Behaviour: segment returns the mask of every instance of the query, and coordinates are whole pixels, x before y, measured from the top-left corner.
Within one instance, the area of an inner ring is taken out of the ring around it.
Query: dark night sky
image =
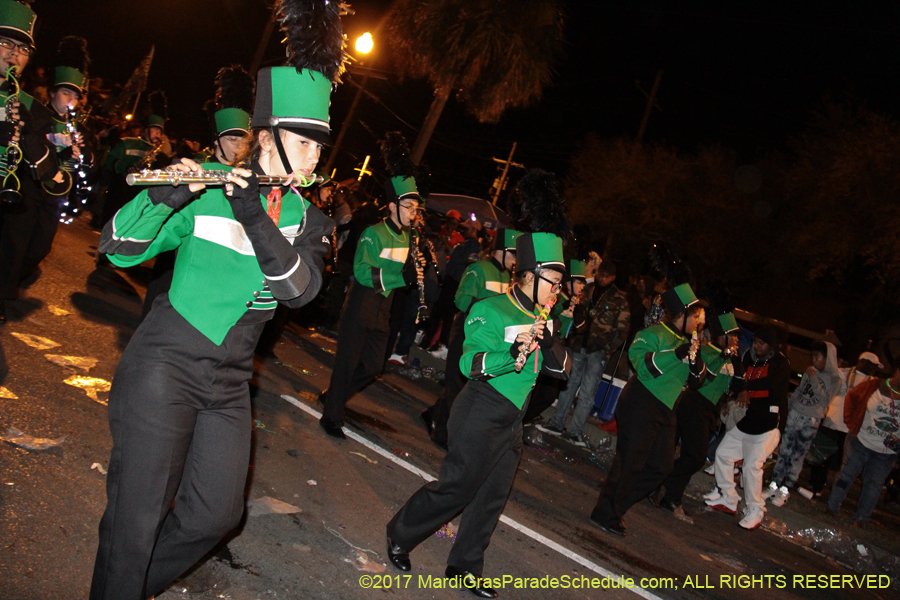
[[[821,101],[852,98],[877,111],[898,116],[896,86],[900,62],[900,7],[896,2],[785,3],[727,2],[617,2],[567,0],[567,55],[542,103],[531,108],[510,111],[498,125],[480,125],[451,100],[425,157],[435,175],[434,189],[484,196],[496,172],[490,156],[505,157],[514,141],[519,143],[515,161],[564,174],[570,153],[589,130],[603,137],[635,137],[646,101],[635,80],[649,93],[656,71],[664,70],[658,101],[662,111],[654,111],[644,141],[661,142],[690,151],[703,144],[719,143],[735,149],[741,162],[751,163],[770,151],[784,149],[787,138],[801,131]],[[236,62],[248,67],[268,14],[265,0],[70,0],[65,2],[36,1],[39,18],[37,63],[48,61],[59,38],[69,33],[87,37],[94,62],[91,74],[123,83],[154,42],[157,48],[149,86],[167,90],[173,129],[184,133],[201,121],[200,107],[212,93],[212,81],[217,68]],[[370,80],[368,89],[380,100],[363,99],[337,162],[340,177],[347,177],[356,160],[377,152],[374,142],[387,130],[400,129],[412,143],[432,96],[424,81],[398,81],[390,60],[390,40],[380,40],[366,65],[388,72],[388,81]],[[373,0],[353,3],[357,15],[343,19],[349,38],[374,28],[389,1]],[[346,83],[333,95],[332,124],[340,128],[356,88]],[[271,65],[280,56],[275,35],[266,56]]]

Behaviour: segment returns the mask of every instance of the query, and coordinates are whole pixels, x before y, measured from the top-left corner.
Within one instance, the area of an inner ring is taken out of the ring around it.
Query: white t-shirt
[[[847,433],[848,429],[844,422],[843,411],[845,397],[848,391],[848,378],[852,374],[852,380],[849,389],[854,388],[864,382],[868,381],[873,377],[859,372],[855,369],[839,369],[841,380],[841,391],[831,401],[828,407],[826,415],[823,420],[822,426]]]
[[[867,409],[857,438],[867,448],[875,452],[886,454],[896,454],[896,444],[900,444],[900,400],[893,400],[876,390],[868,400]],[[894,442],[893,447],[889,447],[886,442]]]

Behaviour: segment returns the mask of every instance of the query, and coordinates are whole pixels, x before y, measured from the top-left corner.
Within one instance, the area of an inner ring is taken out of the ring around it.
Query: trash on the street
[[[282,362],[278,360],[274,360],[275,364],[283,366],[297,373],[302,376],[313,377],[315,374],[307,370],[299,368],[289,364]]]
[[[264,423],[263,423],[259,420],[254,420],[254,424],[256,429],[262,430],[274,435],[277,435],[277,432],[270,430],[266,428]]]
[[[5,434],[0,435],[0,439],[11,444],[24,449],[32,451],[44,451],[61,445],[66,440],[66,435],[56,439],[40,438],[36,438],[21,431],[15,428],[9,428]]]
[[[310,392],[300,391],[299,395],[308,400],[315,403],[317,401],[318,395]]]
[[[365,455],[361,453],[357,452],[350,452],[350,454],[356,455],[361,457],[367,460],[369,463],[374,464],[378,464],[378,461],[376,460],[371,459]]]
[[[98,393],[105,393],[110,391],[111,383],[103,379],[93,377],[73,375],[64,381],[66,384],[83,389],[89,398],[103,405],[108,405],[107,400],[98,398]]]
[[[16,395],[8,389],[4,387],[0,386],[0,398],[13,399],[19,399]]]
[[[248,502],[248,516],[253,517],[269,514],[293,514],[303,512],[300,508],[268,496],[264,496]]]
[[[318,485],[316,484],[318,483],[314,480],[311,479],[306,481],[307,485],[314,486]]]
[[[335,351],[324,347],[320,347],[320,350],[333,355],[335,354]]]
[[[409,457],[409,453],[395,448],[391,450],[392,453],[400,457],[407,458]]]
[[[301,451],[297,449],[289,449],[286,451],[290,456],[295,457],[299,456],[301,453]]]
[[[98,363],[98,359],[87,357],[67,356],[63,355],[45,354],[45,358],[52,363],[65,367],[72,367],[81,369],[86,371],[91,369]]]
[[[371,559],[365,552],[356,551],[351,554],[351,559],[343,559],[352,564],[360,571],[377,574],[384,572],[386,568],[384,564]]]
[[[91,470],[97,470],[100,474],[105,475],[106,475],[108,471],[104,468],[102,464],[96,462],[91,465]]]
[[[11,335],[33,348],[40,350],[44,350],[61,346],[59,344],[50,339],[34,335],[12,332]]]
[[[52,305],[48,305],[48,309],[53,315],[58,316],[65,316],[71,314],[70,312],[60,307]]]
[[[314,332],[315,333],[311,333],[310,337],[312,338],[316,338],[325,340],[329,342],[336,343],[336,340],[330,337]]]
[[[866,548],[863,544],[857,544],[857,549],[861,556],[865,557],[869,554]]]
[[[447,523],[440,528],[435,534],[437,537],[445,539],[450,539],[451,541],[455,541],[457,534],[457,528],[451,523]]]

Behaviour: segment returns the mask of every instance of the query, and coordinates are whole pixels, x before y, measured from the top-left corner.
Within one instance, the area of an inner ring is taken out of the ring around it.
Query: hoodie
[[[794,391],[789,400],[789,410],[813,419],[820,420],[824,418],[830,401],[840,390],[841,382],[835,347],[831,342],[825,342],[827,348],[826,365],[824,371],[818,371],[815,376],[810,377],[808,373],[804,372],[799,385]]]

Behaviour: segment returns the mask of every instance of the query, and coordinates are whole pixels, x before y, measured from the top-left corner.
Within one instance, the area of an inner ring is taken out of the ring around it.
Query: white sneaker
[[[433,356],[440,359],[445,360],[447,359],[448,352],[448,348],[442,344],[439,348],[428,353]]]
[[[772,504],[777,507],[783,507],[789,498],[790,494],[789,489],[785,486],[781,486],[776,493],[769,497]]]
[[[394,353],[390,357],[388,360],[389,363],[402,366],[406,365],[408,361],[408,357]]]
[[[717,486],[713,486],[715,487],[709,492],[701,496],[705,500],[710,500],[712,501],[720,499],[722,497],[720,492]]]
[[[747,510],[745,515],[739,523],[740,527],[750,530],[758,528],[761,523],[765,513],[764,509],[758,508],[752,508]]]
[[[705,504],[713,510],[725,513],[731,515],[735,515],[737,512],[737,504],[731,504],[724,497],[714,500],[706,500]]]
[[[762,491],[762,500],[768,500],[772,495],[776,493],[778,489],[778,485],[773,481]]]
[[[704,469],[705,473],[711,476],[715,476],[715,464],[714,462]]]

